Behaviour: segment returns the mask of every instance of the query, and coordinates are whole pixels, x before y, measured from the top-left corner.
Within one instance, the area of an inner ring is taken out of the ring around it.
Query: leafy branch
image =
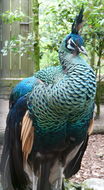
[[[26,19],[26,16],[23,12],[19,10],[15,10],[14,12],[8,11],[6,11],[0,15],[1,18],[5,24],[10,23],[11,24],[15,22],[19,22],[18,21],[20,22],[24,20],[25,17]]]
[[[18,55],[22,56],[27,53],[32,56],[33,56],[34,48],[33,49],[34,43],[35,45],[33,34],[31,33],[27,33],[29,34],[25,37],[21,35],[17,35],[19,36],[16,38],[14,38],[9,41],[6,40],[3,48],[1,51],[4,57],[5,56],[7,55],[9,50],[14,53],[16,54],[20,54]]]

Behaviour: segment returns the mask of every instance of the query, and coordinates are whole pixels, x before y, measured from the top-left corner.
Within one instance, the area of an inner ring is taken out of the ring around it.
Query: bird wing
[[[32,91],[34,85],[38,84],[40,81],[40,80],[33,76],[31,77],[29,77],[24,79],[15,86],[12,90],[11,95],[10,93],[9,104],[10,109],[16,102],[19,98],[23,96]]]

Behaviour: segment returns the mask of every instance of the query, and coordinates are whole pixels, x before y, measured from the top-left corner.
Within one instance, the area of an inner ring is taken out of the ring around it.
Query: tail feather
[[[40,176],[38,182],[37,190],[65,190],[64,187],[64,182],[62,178],[62,175],[61,177],[59,173],[59,178],[57,178],[57,180],[55,182],[51,184],[49,178],[50,180],[50,175],[51,167],[52,169],[53,160],[45,160],[41,165],[41,169]],[[61,182],[61,187],[60,184],[60,179],[62,183]]]
[[[20,139],[21,131],[21,123],[24,115],[27,109],[26,99],[25,97],[21,97],[17,102],[10,110],[7,119],[7,125],[5,133],[4,141],[4,145],[3,150],[1,161],[1,170],[3,189],[6,190],[11,190],[9,189],[18,190],[25,190],[27,185],[29,184],[29,180],[28,177],[24,171],[23,164],[22,146],[21,143]],[[3,181],[6,180],[7,182],[6,186]],[[11,180],[11,184],[10,182]]]
[[[78,151],[74,158],[68,163],[64,171],[65,178],[67,179],[71,177],[76,174],[79,170],[81,166],[81,162],[85,151],[87,147],[89,137],[88,134],[85,140]]]
[[[9,142],[10,138],[10,133],[9,126],[8,124],[5,131],[4,138],[3,149],[1,157],[0,169],[1,175],[1,183],[4,190],[9,190],[9,189],[13,190],[12,181],[11,182],[10,171],[10,163],[9,165],[10,157],[9,152],[10,146]],[[7,119],[7,123],[8,123],[10,115],[9,113],[8,115]]]
[[[64,187],[64,182],[62,180],[63,178],[60,166],[60,161],[58,160],[56,160],[59,159],[58,156],[57,159],[56,159],[56,153],[53,152],[52,154],[42,154],[38,152],[34,154],[34,150],[32,150],[31,154],[29,156],[30,165],[34,166],[33,167],[34,172],[35,176],[34,175],[35,179],[37,175],[38,179],[38,181],[37,185],[36,190],[65,190]],[[55,171],[56,173],[56,174],[54,173]],[[55,174],[55,179],[54,177]],[[62,164],[61,165],[62,167]]]
[[[26,187],[28,183],[28,178],[24,171],[23,166],[23,158],[22,154],[21,143],[19,139],[20,135],[19,133],[18,135],[18,130],[19,126],[15,126],[14,141],[11,143],[13,143],[10,149],[10,159],[9,164],[10,162],[10,171],[13,187],[14,185],[14,189],[18,189],[22,190],[22,189],[24,190]],[[13,133],[12,134],[13,136]]]
[[[51,186],[49,182],[49,178],[50,170],[51,162],[49,161],[45,161],[47,162],[43,162],[45,163],[41,165],[41,171],[40,178],[39,178],[37,190],[51,190]]]

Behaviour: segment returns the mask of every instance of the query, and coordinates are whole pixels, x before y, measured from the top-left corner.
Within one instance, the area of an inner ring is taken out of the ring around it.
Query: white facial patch
[[[73,44],[73,40],[71,39],[70,38],[67,42],[67,48],[73,50],[74,50],[74,47],[71,46],[71,41]]]

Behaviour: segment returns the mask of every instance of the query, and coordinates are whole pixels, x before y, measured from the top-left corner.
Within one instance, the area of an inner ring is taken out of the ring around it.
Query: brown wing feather
[[[90,122],[88,130],[88,135],[91,135],[93,131],[94,125],[94,118],[90,120]]]
[[[30,153],[31,152],[34,140],[34,127],[32,125],[32,120],[30,119],[28,111],[27,111],[23,119],[22,124],[21,136],[22,146],[22,150],[24,159],[27,160],[28,156]]]

